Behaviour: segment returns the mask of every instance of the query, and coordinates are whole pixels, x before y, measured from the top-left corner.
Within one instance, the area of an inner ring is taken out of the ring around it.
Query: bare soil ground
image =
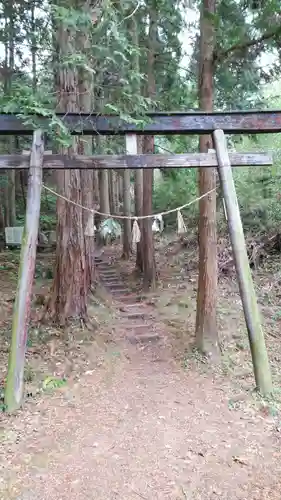
[[[246,333],[236,282],[232,274],[220,278],[219,327],[222,349],[222,364],[214,367],[193,348],[196,290],[196,251],[191,244],[184,250],[163,240],[158,246],[157,256],[160,282],[158,290],[145,298],[143,308],[153,312],[153,321],[161,331],[160,341],[135,343],[128,342],[128,333],[134,333],[134,326],[120,314],[118,304],[101,288],[90,306],[91,314],[99,324],[98,331],[91,332],[73,324],[65,333],[50,326],[38,326],[37,318],[50,281],[47,278],[52,256],[39,255],[26,369],[26,405],[14,416],[0,414],[0,431],[1,449],[0,500],[36,500],[92,499],[201,500],[279,500],[281,496],[280,433],[280,362],[281,358],[279,288],[280,274],[278,261],[269,260],[254,274],[264,325],[276,392],[274,399],[266,401],[253,392],[254,384]],[[17,268],[17,253],[0,254],[1,331],[0,378],[3,386],[7,361],[11,315]],[[131,276],[132,263],[120,262],[118,270],[133,287],[137,286]]]

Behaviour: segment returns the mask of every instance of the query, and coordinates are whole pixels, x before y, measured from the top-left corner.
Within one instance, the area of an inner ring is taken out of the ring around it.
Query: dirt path
[[[6,440],[1,459],[2,464],[0,499],[40,500],[112,500],[157,499],[186,500],[204,499],[246,500],[279,499],[281,487],[280,472],[280,443],[273,429],[273,422],[262,418],[253,412],[229,411],[225,394],[209,379],[198,373],[185,373],[167,359],[164,352],[159,353],[158,346],[140,352],[136,346],[124,346],[123,353],[109,352],[107,363],[82,377],[79,383],[35,404],[10,421],[11,432],[5,434]]]
[[[13,417],[0,420],[1,453],[0,458],[0,500],[7,500],[177,500],[279,500],[281,495],[280,437],[276,418],[266,417],[246,403],[239,410],[230,405],[231,381],[214,376],[207,366],[206,373],[192,365],[185,370],[174,360],[164,325],[154,309],[137,301],[137,292],[133,295],[124,281],[116,275],[112,263],[109,268],[101,259],[98,265],[102,278],[114,297],[117,314],[115,322],[115,343],[110,344],[101,361],[94,364],[94,369],[86,370],[79,380],[71,383],[50,395],[31,400],[24,410]]]

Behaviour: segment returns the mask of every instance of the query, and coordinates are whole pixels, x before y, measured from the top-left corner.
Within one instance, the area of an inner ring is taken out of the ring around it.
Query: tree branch
[[[277,35],[281,35],[281,26],[279,25],[273,29],[268,31],[259,37],[255,39],[250,40],[246,40],[233,45],[224,50],[220,51],[219,50],[214,53],[214,62],[219,62],[223,61],[228,57],[234,52],[249,48],[255,46],[262,44],[267,41],[273,38]]]

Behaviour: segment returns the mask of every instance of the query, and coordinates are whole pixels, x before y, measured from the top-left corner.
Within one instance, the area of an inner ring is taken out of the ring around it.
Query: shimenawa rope
[[[118,219],[141,220],[151,218],[155,218],[177,212],[193,204],[212,193],[212,192],[216,191],[216,187],[193,200],[187,203],[176,208],[154,214],[139,216],[134,215],[130,216],[122,215],[113,215],[109,213],[104,213],[88,207],[86,207],[58,193],[49,187],[43,184],[43,188],[45,189],[57,197],[62,199],[78,207],[94,214],[100,215],[104,217]]]
[[[44,189],[45,189],[57,197],[63,199],[63,200],[91,213],[87,225],[85,232],[85,236],[91,236],[93,237],[95,233],[94,216],[96,214],[109,218],[120,219],[134,220],[132,231],[132,242],[136,243],[140,242],[141,238],[141,234],[140,229],[138,224],[138,220],[140,220],[152,218],[156,219],[164,216],[172,213],[177,212],[178,235],[182,234],[186,232],[186,226],[182,217],[181,210],[191,205],[205,197],[217,190],[215,188],[207,192],[193,200],[187,203],[176,208],[155,214],[140,216],[114,215],[101,212],[84,206],[71,200],[55,191],[47,186],[43,184]]]

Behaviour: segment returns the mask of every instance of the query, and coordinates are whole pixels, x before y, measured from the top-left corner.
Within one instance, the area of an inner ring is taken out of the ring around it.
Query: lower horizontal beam
[[[164,155],[160,154],[150,155],[102,155],[90,156],[78,155],[71,157],[55,154],[44,154],[43,169],[122,169],[127,168],[131,169],[146,168],[186,168],[213,167],[217,167],[217,159],[216,154],[211,153],[189,153],[191,154]],[[249,153],[245,154],[235,153],[230,153],[230,157],[231,165],[235,167],[240,166],[272,166],[272,157],[265,153]],[[23,155],[0,155],[0,169],[29,169],[30,155],[25,154]]]

